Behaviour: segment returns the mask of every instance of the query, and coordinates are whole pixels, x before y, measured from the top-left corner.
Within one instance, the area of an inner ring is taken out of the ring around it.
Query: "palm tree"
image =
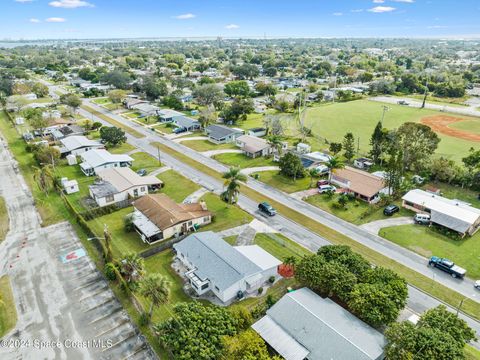
[[[344,168],[344,163],[336,157],[332,157],[326,164],[329,170],[329,181],[331,181],[332,174],[333,170],[338,169]]]
[[[149,274],[141,281],[139,290],[141,295],[150,300],[150,306],[148,316],[149,320],[151,320],[154,307],[157,307],[168,302],[170,293],[170,282],[164,277],[159,274]]]
[[[282,150],[283,146],[283,143],[280,136],[276,135],[272,135],[267,138],[268,143],[274,150],[280,157],[281,155]]]
[[[233,204],[237,197],[238,197],[240,186],[239,182],[241,181],[246,182],[247,178],[241,171],[240,167],[231,167],[228,171],[223,174],[223,178],[226,179],[224,186],[226,186],[226,189],[224,193],[224,196],[228,203]]]
[[[283,264],[286,265],[290,266],[290,267],[294,268],[297,263],[297,258],[293,256],[288,256],[283,259]]]
[[[130,253],[125,256],[120,262],[120,272],[124,278],[129,284],[134,285],[142,278],[145,272],[143,258],[139,257],[136,253]]]
[[[34,167],[34,173],[33,177],[38,186],[40,190],[44,191],[46,195],[48,195],[48,191],[53,187],[55,178],[52,165],[48,165],[38,168],[39,167]]]
[[[313,183],[313,179],[318,176],[319,172],[317,168],[310,168],[308,171],[308,173],[310,177],[310,183],[309,188],[311,188]]]

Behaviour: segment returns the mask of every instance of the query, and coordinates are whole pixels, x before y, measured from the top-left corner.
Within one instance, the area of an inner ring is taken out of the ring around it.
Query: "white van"
[[[429,214],[425,214],[419,213],[414,216],[414,221],[415,223],[423,225],[430,224],[430,216]]]

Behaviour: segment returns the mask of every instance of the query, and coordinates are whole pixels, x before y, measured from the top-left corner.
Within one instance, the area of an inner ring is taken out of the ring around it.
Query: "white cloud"
[[[49,4],[50,6],[58,8],[69,8],[90,7],[94,7],[94,5],[86,1],[78,0],[59,0],[57,1],[51,1]]]
[[[173,17],[180,20],[192,19],[196,17],[196,15],[191,13],[185,13],[187,14],[183,14],[176,16]]]
[[[53,23],[61,23],[66,22],[66,19],[65,18],[55,17],[50,17],[52,18],[48,18],[44,21],[48,22]]]
[[[370,12],[377,13],[393,12],[392,11],[396,10],[396,8],[388,6],[377,6],[375,7],[367,10]]]
[[[34,23],[38,23],[42,22],[38,19],[36,18],[33,18],[29,19],[29,22]]]
[[[412,0],[393,0],[391,1],[402,3],[413,3],[416,1]]]
[[[335,16],[341,16],[344,14],[341,12],[336,12],[332,14]]]
[[[240,28],[240,26],[236,24],[229,24],[224,27],[227,29],[236,29]]]
[[[376,4],[380,3],[384,3],[386,1],[384,0],[373,0],[373,3],[378,3]]]

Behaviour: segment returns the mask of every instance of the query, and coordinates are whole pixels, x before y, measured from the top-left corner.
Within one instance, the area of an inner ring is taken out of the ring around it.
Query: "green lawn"
[[[431,183],[432,186],[440,189],[443,196],[452,199],[457,199],[471,204],[473,207],[480,208],[480,200],[478,197],[478,192],[468,189],[463,189],[460,187],[451,185],[444,183]]]
[[[188,196],[200,188],[197,184],[191,181],[173,170],[169,170],[157,175],[157,179],[158,178],[163,181],[164,185],[161,191],[178,203],[182,202]]]
[[[0,338],[1,338],[12,329],[15,325],[17,321],[17,316],[15,303],[10,283],[10,279],[6,274],[0,278],[0,299],[2,300],[0,304]]]
[[[106,97],[102,98],[100,98],[92,100],[92,102],[99,105],[103,105],[106,104],[111,103],[110,99]]]
[[[108,147],[107,150],[112,153],[115,154],[122,154],[127,153],[135,149],[136,148],[132,145],[126,142],[122,144],[114,147]]]
[[[427,98],[426,103],[429,104],[427,103],[438,105],[450,106],[457,107],[464,107],[469,106],[463,103],[467,100],[467,97],[459,98],[445,98],[437,97],[429,95]],[[398,96],[411,98],[419,101],[422,102],[424,98],[424,94],[415,94],[411,95],[400,95]]]
[[[138,112],[130,112],[126,113],[122,114],[122,115],[131,119],[135,119],[139,117],[141,114]]]
[[[463,121],[450,124],[449,127],[460,130],[465,131],[476,134],[480,134],[480,119],[475,119],[477,120],[465,120]]]
[[[127,126],[120,122],[111,118],[88,106],[82,104],[81,108],[90,113],[108,122],[114,126],[118,127],[124,130],[124,131],[137,138],[141,138],[145,136],[141,133],[128,126]]]
[[[132,166],[132,170],[136,171],[140,169],[145,169],[149,173],[161,167],[161,165],[158,160],[149,154],[147,153],[142,152],[138,152],[130,155],[134,160]]]
[[[257,233],[254,240],[254,244],[259,246],[280,260],[286,259],[284,258],[292,256],[299,258],[312,254],[312,252],[289,239],[283,235],[279,233]]]
[[[334,141],[341,142],[344,134],[351,131],[359,142],[361,154],[368,152],[370,147],[369,142],[375,126],[382,116],[382,104],[377,102],[365,100],[358,100],[349,102],[321,105],[307,108],[306,125],[311,127],[315,137],[309,139],[315,149],[328,147],[318,138],[326,138],[330,142]],[[386,114],[383,126],[389,129],[397,128],[406,121],[419,122],[422,117],[446,113],[430,110],[413,108],[405,106],[389,104],[390,111]],[[459,161],[465,156],[471,147],[477,147],[478,143],[459,139],[439,134],[441,141],[436,153],[439,156],[444,156]],[[288,134],[298,136],[296,128],[296,122],[292,120],[286,125]],[[452,116],[464,118],[469,121],[476,119],[453,114]]]
[[[111,235],[112,239],[112,249],[114,257],[118,258],[124,255],[132,252],[139,253],[152,247],[142,241],[139,234],[134,231],[127,233],[124,229],[124,217],[133,212],[133,207],[128,207],[109,214],[87,221],[97,236],[103,236],[104,225],[106,224]]]
[[[468,345],[466,345],[465,348],[465,356],[466,360],[476,360],[480,359],[480,350],[477,349],[472,346]]]
[[[213,143],[208,140],[188,140],[188,138],[187,138],[180,143],[196,151],[201,152],[212,150],[235,149],[239,149],[235,145],[231,143],[225,144],[219,144],[217,145]]]
[[[426,226],[416,225],[401,225],[403,226],[389,227],[380,230],[379,235],[387,239],[424,256],[429,257],[433,255],[448,258],[467,270],[467,276],[474,278],[480,278],[480,233],[477,232],[473,237],[468,237],[462,240],[452,240],[443,235],[432,230]]]
[[[373,221],[387,219],[387,217],[383,213],[384,206],[371,205],[361,200],[352,200],[347,203],[344,209],[338,209],[333,205],[338,201],[339,195],[334,195],[331,199],[325,194],[317,194],[306,199],[307,202],[317,207],[354,224],[364,224]],[[401,207],[401,200],[393,202],[400,207],[400,211],[388,218],[404,216],[413,216],[412,212]]]
[[[157,130],[166,134],[171,134],[175,128],[175,126],[171,126],[167,124],[163,124],[159,123],[158,125],[153,126],[153,128]]]
[[[310,178],[309,176],[299,179],[295,181],[283,175],[279,174],[279,171],[264,171],[264,172],[255,173],[259,175],[258,180],[287,193],[292,193],[309,189],[310,183]],[[315,178],[313,184],[317,183]]]
[[[4,240],[9,229],[9,219],[8,212],[6,207],[5,200],[1,195],[0,198],[0,242]]]
[[[235,227],[249,223],[253,220],[252,216],[235,205],[228,204],[221,200],[216,194],[209,193],[201,198],[206,202],[208,209],[214,213],[214,219],[212,223],[202,228],[202,231],[212,231],[216,232]]]
[[[230,166],[234,166],[242,168],[249,168],[265,166],[276,166],[277,164],[270,158],[260,157],[253,159],[241,153],[227,153],[223,154],[214,155],[213,158],[218,161],[226,165]]]

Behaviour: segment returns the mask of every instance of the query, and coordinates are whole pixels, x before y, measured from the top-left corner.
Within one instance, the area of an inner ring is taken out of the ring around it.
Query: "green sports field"
[[[377,122],[381,120],[383,103],[366,100],[358,100],[350,102],[323,105],[307,108],[306,125],[312,128],[314,137],[309,140],[315,149],[324,149],[329,147],[324,141],[325,138],[330,142],[340,142],[346,132],[352,132],[357,139],[359,138],[360,153],[368,153],[370,137]],[[388,104],[390,110],[385,114],[384,127],[391,129],[396,128],[405,122],[419,122],[423,117],[446,113],[423,109],[419,109],[396,105]],[[436,154],[460,161],[470,148],[480,146],[479,142],[472,142],[439,134],[441,140]],[[480,119],[451,114],[451,115],[468,121],[454,124],[456,128],[460,127],[475,133],[480,129]],[[293,121],[288,127],[288,133],[295,136],[295,125]]]

